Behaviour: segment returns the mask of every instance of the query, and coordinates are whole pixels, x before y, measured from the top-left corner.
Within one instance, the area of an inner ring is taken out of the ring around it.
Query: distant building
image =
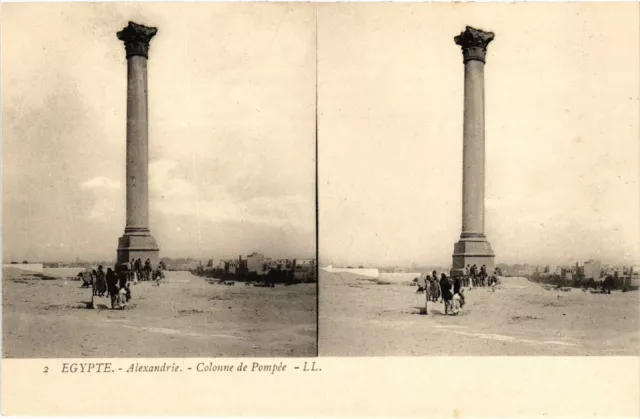
[[[640,287],[640,267],[636,266],[632,266],[627,269],[628,274],[625,279],[625,286],[629,287],[633,287],[635,288]]]
[[[601,272],[601,262],[597,260],[592,259],[584,263],[584,265],[582,268],[583,272],[583,277],[586,279],[592,279],[596,280],[600,278]]]
[[[294,267],[294,260],[288,259],[278,259],[274,261],[272,261],[272,266],[275,266],[274,270],[275,269],[281,270],[283,271],[292,270]]]
[[[247,256],[246,261],[247,271],[250,273],[256,273],[260,275],[264,273],[265,261],[264,255],[255,252]]]
[[[538,271],[538,268],[533,266],[522,266],[515,270],[515,273],[514,271],[515,276],[528,276],[532,275]]]
[[[182,269],[185,270],[194,270],[203,265],[198,261],[190,261],[192,262],[184,263]]]
[[[231,274],[235,274],[239,271],[240,265],[240,261],[238,260],[228,260],[226,261],[225,262],[225,269],[224,267],[225,272]]]
[[[211,267],[215,268],[219,266],[221,261],[220,261],[215,258],[212,258],[207,261],[207,267]]]
[[[295,259],[296,269],[299,267],[301,268],[305,268],[307,269],[316,267],[315,266],[315,259]]]
[[[312,258],[308,259],[295,259],[294,261],[295,269],[298,270],[315,270],[316,266],[316,260]]]
[[[316,263],[315,259],[294,259],[294,278],[300,280],[308,280],[316,278]]]
[[[573,273],[572,268],[563,268],[565,267],[559,269],[561,270],[560,274],[561,278],[564,280],[571,281],[573,278]]]

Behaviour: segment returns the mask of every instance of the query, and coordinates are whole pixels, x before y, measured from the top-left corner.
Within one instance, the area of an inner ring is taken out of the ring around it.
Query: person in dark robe
[[[109,294],[111,298],[111,302],[112,308],[116,308],[117,304],[119,289],[119,283],[118,278],[115,272],[111,268],[107,268],[106,279]]]
[[[142,281],[143,280],[142,273],[142,263],[139,257],[135,261],[135,270],[137,274],[138,280]]]
[[[104,271],[102,265],[100,265],[96,273],[96,295],[102,297],[104,297],[106,292],[108,291],[108,288]]]
[[[488,278],[488,277],[485,264],[484,266],[483,264],[480,269],[480,273],[482,280],[483,286],[488,285],[489,285],[487,280]]]
[[[461,282],[460,277],[456,277],[454,278],[453,279],[453,294],[459,294],[461,287]]]
[[[434,270],[432,273],[431,281],[432,283],[432,289],[431,287],[432,295],[432,300],[433,302],[437,302],[441,297],[441,291],[438,278],[437,277],[437,272]]]
[[[122,266],[121,268],[124,273],[127,282],[131,281],[131,272],[129,268],[129,263],[126,262],[121,265]]]
[[[151,275],[153,270],[151,264],[151,262],[149,258],[147,258],[144,265],[145,276],[147,281],[148,281],[152,279]]]
[[[125,269],[121,269],[117,271],[118,285],[119,288],[123,288],[127,286],[126,285],[128,281],[127,271]]]
[[[449,310],[451,305],[451,301],[453,297],[451,290],[451,285],[446,275],[442,272],[440,282],[440,286],[442,294],[442,298],[445,304],[445,315],[449,313]]]

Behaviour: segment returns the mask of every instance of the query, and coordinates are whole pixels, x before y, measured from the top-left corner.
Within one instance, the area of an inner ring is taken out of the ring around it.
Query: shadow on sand
[[[445,316],[444,312],[440,309],[434,309],[429,306],[428,311],[428,315],[438,315]],[[417,310],[417,311],[412,312],[412,314],[419,315],[427,315],[424,310],[424,306],[414,306],[413,308]]]

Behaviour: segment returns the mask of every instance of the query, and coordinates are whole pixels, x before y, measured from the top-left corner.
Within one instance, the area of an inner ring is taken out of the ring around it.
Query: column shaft
[[[478,60],[470,60],[465,63],[464,86],[464,111],[463,134],[463,201],[462,234],[484,234],[484,208],[485,174],[484,107],[484,63]]]
[[[127,210],[126,231],[140,231],[149,229],[148,218],[149,214],[148,203],[149,196],[148,191],[148,117],[147,94],[147,58],[138,55],[128,58],[127,120],[127,163],[126,167],[127,177]]]

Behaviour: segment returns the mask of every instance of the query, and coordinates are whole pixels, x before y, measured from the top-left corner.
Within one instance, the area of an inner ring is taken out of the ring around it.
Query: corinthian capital
[[[149,45],[150,41],[157,32],[157,28],[140,25],[130,21],[127,26],[121,31],[117,33],[117,38],[125,43],[126,57],[129,58],[136,55],[148,58]]]
[[[461,46],[465,63],[471,60],[477,60],[485,63],[486,49],[489,43],[493,40],[495,36],[493,32],[487,32],[467,26],[464,32],[454,38],[455,43]]]

